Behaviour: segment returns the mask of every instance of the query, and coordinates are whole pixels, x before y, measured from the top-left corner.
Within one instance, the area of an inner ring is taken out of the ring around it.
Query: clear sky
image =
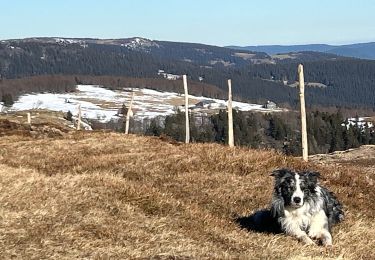
[[[0,0],[0,39],[10,39],[43,36],[110,38],[126,38],[136,36],[157,40],[162,40],[205,43],[222,46],[227,45],[291,44],[318,43],[341,44],[359,42],[375,41],[375,0],[194,0],[79,0]]]

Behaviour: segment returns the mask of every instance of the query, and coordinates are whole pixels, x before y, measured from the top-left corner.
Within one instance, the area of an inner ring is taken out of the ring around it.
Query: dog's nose
[[[301,198],[299,197],[294,197],[293,200],[295,203],[300,203],[301,202]]]

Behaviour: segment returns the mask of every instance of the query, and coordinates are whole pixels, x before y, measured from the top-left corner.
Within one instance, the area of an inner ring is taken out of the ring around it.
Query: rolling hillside
[[[184,258],[309,259],[373,259],[374,251],[371,241],[375,240],[374,209],[374,173],[361,169],[361,166],[304,164],[298,158],[286,157],[273,151],[236,148],[232,150],[225,146],[212,144],[182,144],[154,138],[99,132],[68,132],[52,138],[42,137],[34,138],[16,131],[16,123],[14,130],[0,140],[0,255],[1,259],[18,258],[115,258],[119,259],[132,258],[179,259]],[[344,205],[347,220],[333,229],[334,246],[330,248],[315,246],[304,246],[290,237],[280,234],[268,234],[247,230],[250,215],[268,206],[272,192],[272,179],[268,174],[273,170],[281,167],[319,170],[323,176],[322,182],[335,192]]]

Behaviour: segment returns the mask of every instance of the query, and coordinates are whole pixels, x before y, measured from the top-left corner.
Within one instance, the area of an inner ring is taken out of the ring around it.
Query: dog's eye
[[[294,180],[292,179],[287,179],[284,181],[288,184],[294,184]]]

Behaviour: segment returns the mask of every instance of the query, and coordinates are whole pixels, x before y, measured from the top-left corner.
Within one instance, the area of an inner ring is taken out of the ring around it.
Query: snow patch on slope
[[[77,85],[77,91],[73,93],[56,94],[50,93],[29,94],[20,96],[10,110],[16,111],[34,109],[44,109],[67,112],[71,111],[74,115],[78,115],[78,105],[81,105],[82,117],[85,118],[98,120],[101,122],[107,122],[113,119],[119,119],[118,111],[124,103],[128,105],[131,98],[131,89],[117,90],[111,90],[95,85]],[[135,95],[133,104],[134,116],[136,120],[142,120],[146,118],[153,118],[157,116],[165,116],[175,113],[177,107],[183,110],[184,96],[180,94],[172,92],[164,92],[148,89],[140,89],[134,88]],[[190,101],[195,104],[199,102],[208,100],[212,101],[212,109],[225,109],[227,102],[224,100],[189,95]],[[274,111],[276,110],[265,109],[262,105],[233,101],[233,108],[243,111]],[[197,112],[202,112],[201,108],[196,107],[192,104],[188,107]]]
[[[132,50],[138,50],[149,51],[149,48],[152,47],[159,47],[159,45],[151,40],[143,38],[138,38],[138,37],[133,39],[129,42],[121,44],[121,46],[126,47]]]

